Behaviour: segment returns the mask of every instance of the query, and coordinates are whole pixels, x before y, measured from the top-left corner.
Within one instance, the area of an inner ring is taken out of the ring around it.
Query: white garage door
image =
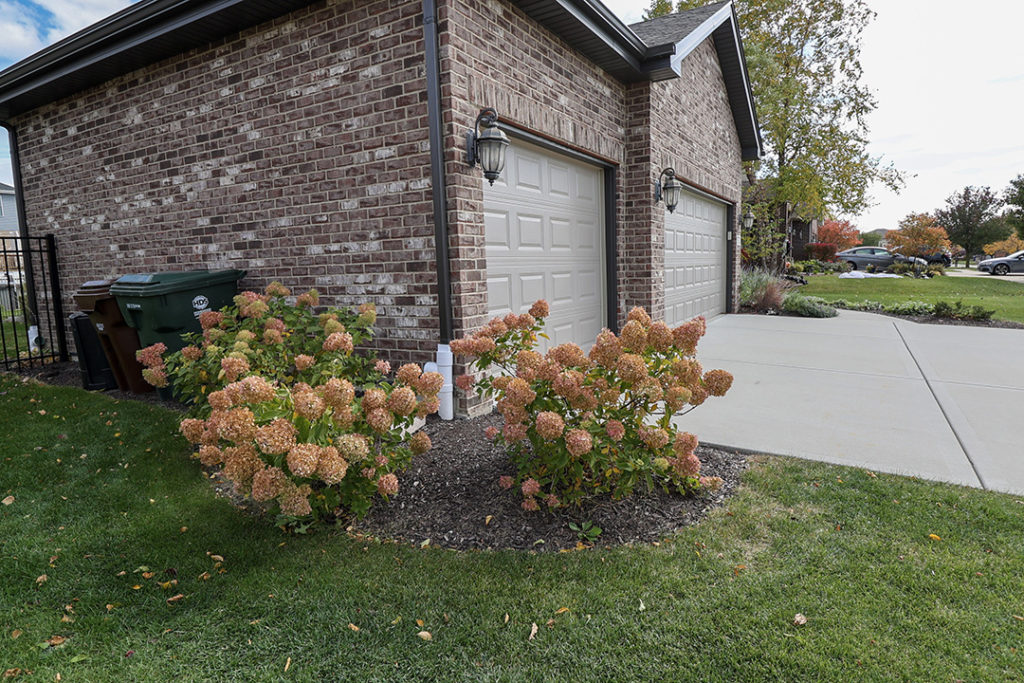
[[[491,316],[526,312],[537,299],[547,299],[551,310],[545,329],[550,338],[542,347],[573,341],[588,349],[605,323],[605,289],[603,259],[603,170],[513,138],[507,153],[505,170],[492,187],[484,181],[484,211],[486,234],[487,286]]]
[[[727,204],[683,190],[678,206],[673,214],[666,213],[665,224],[665,319],[668,324],[675,325],[699,315],[709,318],[725,312],[727,275],[726,262],[726,236]]]

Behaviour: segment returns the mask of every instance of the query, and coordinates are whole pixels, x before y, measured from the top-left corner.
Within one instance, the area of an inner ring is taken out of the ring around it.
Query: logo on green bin
[[[202,313],[209,310],[209,299],[204,295],[200,294],[193,298],[192,303],[194,310],[194,316],[197,317]]]

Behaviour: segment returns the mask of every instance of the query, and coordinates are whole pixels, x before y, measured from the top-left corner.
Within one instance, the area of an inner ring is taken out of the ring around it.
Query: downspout
[[[433,203],[439,321],[439,340],[436,367],[445,379],[439,398],[440,402],[439,415],[444,420],[453,420],[454,410],[452,383],[452,355],[449,344],[453,336],[453,310],[452,306],[445,167],[444,162],[440,76],[441,72],[436,0],[422,0],[428,116],[428,135],[430,150],[432,199]]]
[[[34,285],[35,281],[25,208],[17,133],[13,125],[5,121],[0,121],[0,126],[7,130],[9,144],[18,223],[19,237],[23,254],[23,262],[24,280],[21,284],[26,300],[26,305],[31,318],[26,320],[28,324],[28,340],[29,348],[40,347],[42,342],[38,330],[38,304]],[[63,324],[62,320],[57,324]]]

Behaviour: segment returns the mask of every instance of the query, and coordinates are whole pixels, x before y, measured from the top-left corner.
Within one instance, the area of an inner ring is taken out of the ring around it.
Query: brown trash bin
[[[144,380],[142,374],[143,367],[136,358],[136,352],[141,348],[137,332],[126,323],[115,298],[108,290],[115,280],[97,280],[84,283],[73,296],[80,310],[88,315],[95,328],[119,389],[136,393],[149,393],[155,388]]]

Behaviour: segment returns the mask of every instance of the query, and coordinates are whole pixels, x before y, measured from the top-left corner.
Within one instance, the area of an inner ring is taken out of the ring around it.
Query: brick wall
[[[317,287],[327,304],[345,305],[374,300],[380,312],[377,346],[391,358],[425,360],[438,338],[421,3],[407,0],[322,2],[134,72],[19,117],[18,128],[30,231],[57,234],[64,291],[70,293],[84,280],[157,269],[244,268],[251,273],[242,284],[256,288],[278,278],[294,289]]]

